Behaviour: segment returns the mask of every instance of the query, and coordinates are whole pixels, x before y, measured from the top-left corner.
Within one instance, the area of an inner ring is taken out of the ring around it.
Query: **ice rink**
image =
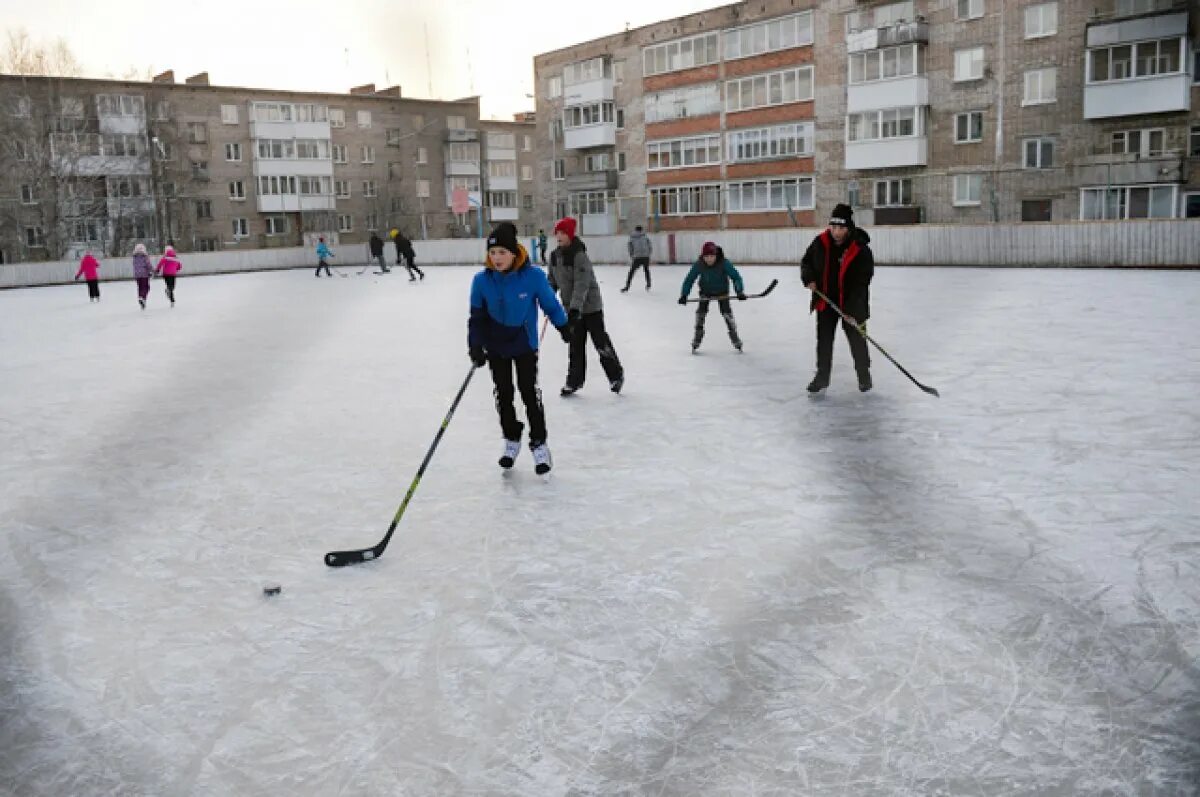
[[[389,550],[379,561],[335,571],[321,561],[327,550],[371,545],[381,537],[469,366],[464,338],[470,268],[430,268],[415,286],[402,274],[314,280],[310,271],[180,279],[173,311],[156,280],[148,311],[138,310],[133,283],[103,284],[103,302],[89,306],[84,285],[0,292],[0,795],[81,795],[1194,795],[1200,786],[1200,273],[879,268],[873,286],[872,335],[942,399],[925,396],[879,355],[874,357],[875,392],[860,395],[840,331],[832,387],[822,400],[807,397],[815,336],[796,268],[743,268],[750,291],[781,279],[770,298],[734,304],[747,352],[733,352],[714,306],[701,355],[689,354],[693,310],[675,305],[683,268],[656,268],[654,292],[618,293],[624,269],[599,268],[610,332],[628,373],[623,395],[609,393],[593,351],[584,391],[561,400],[566,347],[551,334],[541,363],[555,473],[543,483],[526,449],[508,478],[495,465],[502,446],[487,371],[478,372]]]

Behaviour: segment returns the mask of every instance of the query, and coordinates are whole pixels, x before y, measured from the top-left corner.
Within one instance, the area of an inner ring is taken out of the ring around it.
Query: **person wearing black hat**
[[[869,286],[875,269],[869,234],[854,224],[852,207],[839,203],[834,209],[826,230],[814,238],[801,261],[802,281],[809,290],[818,289],[838,305],[856,325],[864,325],[869,317]],[[840,316],[828,303],[814,292],[809,310],[817,312],[817,333],[816,374],[807,389],[811,393],[818,393],[830,385],[834,337]],[[863,334],[843,320],[843,328],[851,349],[860,391],[865,392],[872,388],[869,351]]]
[[[371,231],[368,244],[371,257],[377,261],[382,273],[389,273],[390,271],[384,256],[384,244],[382,240],[375,231]]]
[[[517,390],[521,393],[530,427],[529,444],[537,473],[544,476],[553,466],[548,446],[545,413],[537,378],[539,340],[537,326],[538,308],[547,315],[565,341],[570,342],[566,313],[542,270],[532,264],[526,251],[518,242],[516,226],[506,222],[499,225],[487,240],[488,251],[486,267],[475,275],[471,287],[468,329],[469,358],[476,367],[489,366],[493,378],[495,402],[505,442],[499,465],[506,470],[511,469],[521,449],[521,437],[525,427],[517,419],[513,401]],[[516,391],[513,377],[516,372]]]
[[[409,275],[409,282],[417,280],[413,275],[414,271],[423,281],[424,275],[415,262],[415,252],[412,242],[402,233],[398,229],[393,229],[390,234],[393,239],[396,251],[397,264],[403,262]]]

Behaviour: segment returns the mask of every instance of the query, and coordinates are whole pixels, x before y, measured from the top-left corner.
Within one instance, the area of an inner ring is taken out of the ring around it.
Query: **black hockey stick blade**
[[[696,303],[702,301],[713,301],[732,300],[737,298],[735,294],[726,294],[726,295],[688,299],[688,303]],[[774,290],[778,283],[778,279],[773,279],[765,289],[761,293],[747,295],[746,299],[754,299],[766,297]]]

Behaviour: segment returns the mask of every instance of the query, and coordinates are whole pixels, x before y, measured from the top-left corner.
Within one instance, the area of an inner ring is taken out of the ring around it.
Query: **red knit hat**
[[[576,220],[570,217],[564,217],[557,222],[554,228],[554,233],[562,232],[574,239],[576,235],[577,224]]]
[[[703,244],[701,252],[701,256],[716,255],[718,252],[718,248],[716,244],[710,241]]]

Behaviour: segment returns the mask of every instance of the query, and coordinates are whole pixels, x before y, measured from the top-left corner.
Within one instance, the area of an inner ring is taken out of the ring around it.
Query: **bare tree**
[[[8,31],[6,44],[0,52],[0,72],[16,75],[37,76],[78,77],[82,74],[81,66],[64,39],[60,38],[50,43],[34,42],[23,27]]]

